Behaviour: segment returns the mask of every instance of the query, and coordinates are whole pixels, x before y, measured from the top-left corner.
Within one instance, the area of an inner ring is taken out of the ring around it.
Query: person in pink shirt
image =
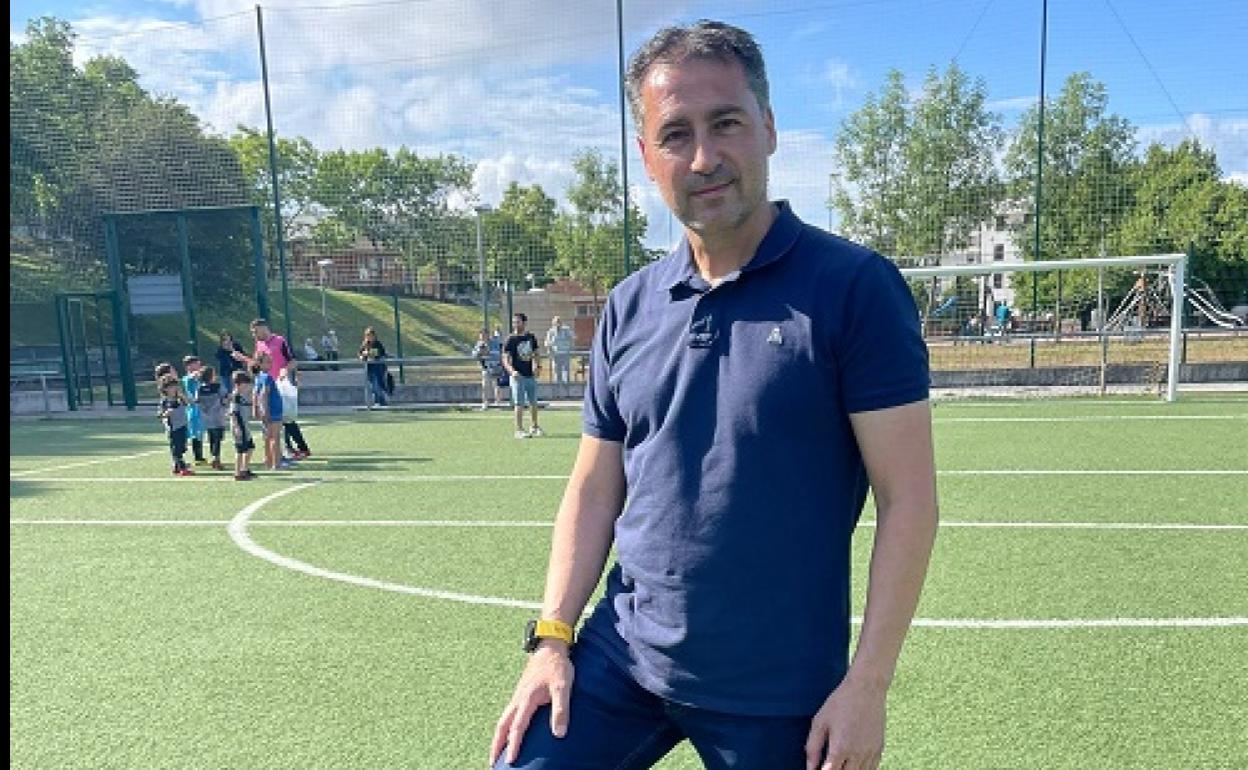
[[[234,357],[252,367],[262,354],[267,354],[271,362],[267,372],[276,380],[289,361],[294,358],[293,354],[286,339],[280,335],[271,332],[267,319],[257,318],[250,323],[249,327],[255,341],[255,346],[252,356],[248,357],[241,353],[235,353]]]

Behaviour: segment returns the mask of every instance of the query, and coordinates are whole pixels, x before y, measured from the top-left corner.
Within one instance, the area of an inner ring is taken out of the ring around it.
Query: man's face
[[[517,316],[513,318],[513,328],[516,333],[522,333],[525,331],[526,321],[521,316]]]
[[[646,74],[641,93],[644,122],[638,141],[648,175],[658,186],[667,205],[687,228],[704,236],[738,228],[767,201],[768,158],[776,149],[776,135],[772,111],[762,109],[749,87],[740,63],[690,57],[679,64],[655,63]]]
[[[257,325],[251,329],[254,338],[259,341],[266,341],[270,336],[270,331],[268,327],[263,325]]]

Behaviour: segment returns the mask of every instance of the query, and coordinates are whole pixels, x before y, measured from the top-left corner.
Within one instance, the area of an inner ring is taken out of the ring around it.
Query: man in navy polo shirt
[[[543,609],[527,630],[528,664],[496,728],[490,760],[498,768],[648,768],[682,740],[689,740],[708,768],[867,770],[877,767],[883,750],[886,695],[926,572],[937,523],[926,353],[912,297],[896,268],[878,254],[799,222],[786,203],[767,199],[767,165],[777,140],[761,52],[748,32],[720,23],[701,22],[691,27],[662,29],[633,56],[626,82],[646,169],[685,228],[685,239],[669,256],[627,278],[612,291],[596,332],[579,453],[555,525]],[[869,487],[874,491],[878,518],[861,635],[849,663],[851,538]],[[572,645],[574,627],[601,575],[613,541],[619,558],[607,576],[605,594]]]

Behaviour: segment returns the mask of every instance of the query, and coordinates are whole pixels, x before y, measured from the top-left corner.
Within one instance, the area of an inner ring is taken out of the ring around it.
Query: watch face
[[[536,650],[539,639],[535,635],[536,628],[537,624],[537,620],[529,620],[526,624],[523,643],[523,648],[525,652],[532,652]]]

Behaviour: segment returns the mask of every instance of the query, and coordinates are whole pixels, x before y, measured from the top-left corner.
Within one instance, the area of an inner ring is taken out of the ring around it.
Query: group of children
[[[249,423],[253,418],[261,422],[265,468],[272,470],[293,468],[295,461],[312,456],[297,420],[298,391],[296,363],[291,359],[275,379],[269,372],[272,362],[267,354],[260,354],[249,369],[233,371],[229,383],[219,383],[214,367],[204,365],[196,355],[183,358],[184,375],[179,378],[172,364],[160,363],[154,371],[160,398],[157,415],[165,425],[175,476],[195,475],[184,459],[189,439],[196,465],[210,465],[213,470],[225,470],[221,460],[221,448],[228,423],[235,446],[234,480],[244,481],[256,478],[249,466],[255,445]],[[204,457],[203,435],[208,435],[211,462]],[[289,457],[282,456],[282,432]]]

